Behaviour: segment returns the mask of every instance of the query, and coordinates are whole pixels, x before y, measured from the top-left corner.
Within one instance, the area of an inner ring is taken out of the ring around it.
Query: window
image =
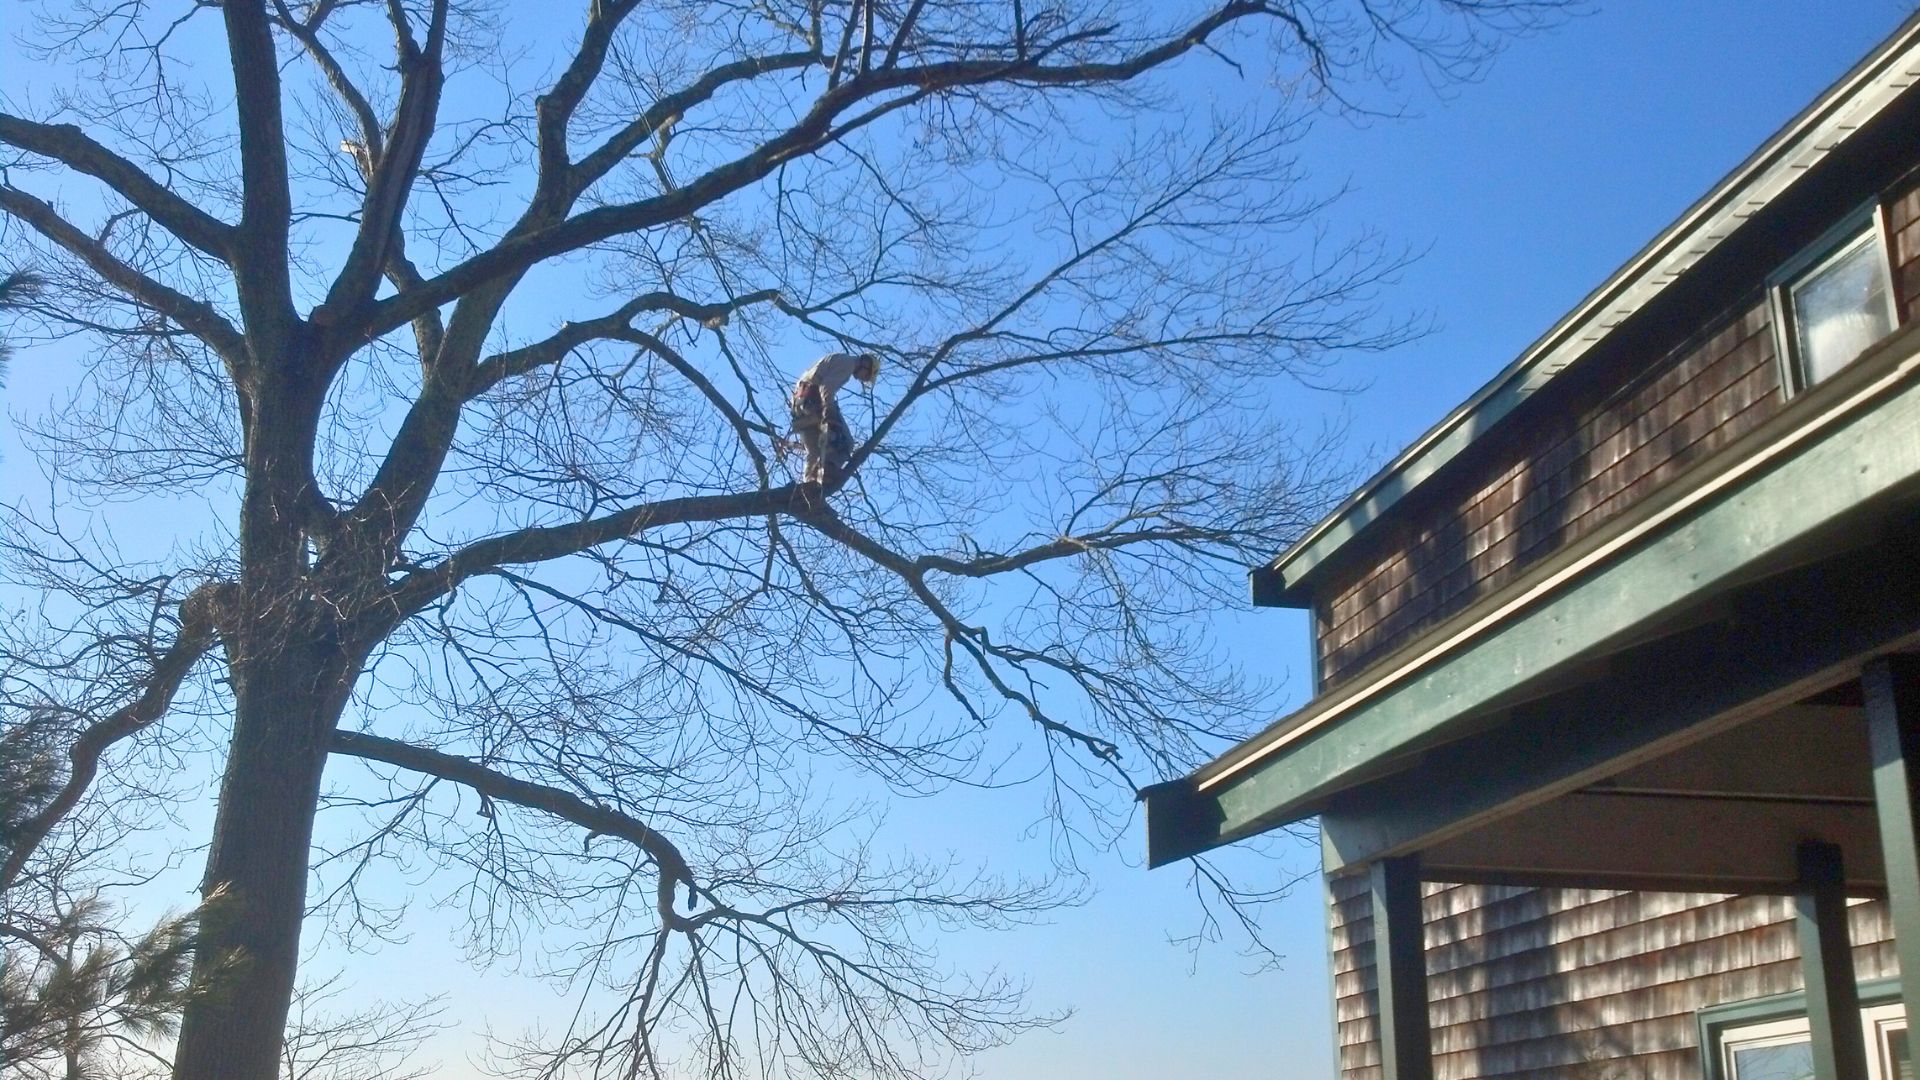
[[[1786,288],[1798,355],[1807,384],[1817,383],[1841,368],[1894,329],[1894,317],[1885,258],[1881,255],[1877,229],[1870,229]]]
[[[1869,1055],[1877,1059],[1880,1080],[1915,1080],[1915,1071],[1908,1045],[1907,1024],[1903,1013],[1871,1025],[1871,1034],[1869,1042]]]
[[[1800,1018],[1728,1030],[1722,1037],[1722,1067],[1724,1080],[1810,1080],[1814,1073],[1810,1038],[1805,1018]]]
[[[1812,1050],[1806,1017],[1802,1016],[1718,1028],[1717,1080],[1809,1080],[1813,1075]],[[1902,1007],[1896,1002],[1862,1009],[1862,1022],[1868,1053],[1869,1080],[1914,1080],[1915,1075],[1907,1045],[1907,1025]]]
[[[1870,205],[1852,214],[1844,223],[1777,272],[1771,280],[1780,355],[1790,361],[1791,386],[1802,389],[1817,384],[1852,362],[1871,346],[1894,331],[1898,321],[1877,207]]]

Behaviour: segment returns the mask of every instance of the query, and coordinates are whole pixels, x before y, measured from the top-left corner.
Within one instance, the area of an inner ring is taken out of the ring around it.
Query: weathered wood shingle
[[[1798,990],[1800,976],[1791,902],[1785,898],[1436,884],[1427,886],[1425,905],[1430,1007],[1437,1077],[1450,1080],[1519,1076],[1667,1080],[1701,1080],[1697,1012],[1704,1007]],[[1366,1080],[1379,1075],[1370,905],[1364,875],[1347,875],[1328,882],[1341,1080]],[[1856,966],[1863,980],[1892,974],[1896,971],[1884,906],[1861,901],[1851,909]]]
[[[1554,403],[1523,410],[1490,432],[1442,478],[1437,478],[1370,537],[1357,543],[1316,589],[1315,622],[1321,681],[1328,688],[1352,676],[1426,629],[1515,579],[1537,560],[1619,516],[1683,472],[1758,426],[1785,403],[1774,334],[1762,285],[1766,267],[1752,267],[1746,301],[1675,331],[1677,344],[1665,351],[1593,359],[1594,371],[1555,390]],[[1910,318],[1920,304],[1920,176],[1911,175],[1883,199],[1898,303]]]
[[[1587,533],[1635,503],[1697,460],[1745,433],[1776,410],[1781,399],[1767,306],[1757,300],[1708,335],[1668,354],[1633,383],[1615,390],[1598,389],[1545,421],[1532,421],[1496,435],[1472,478],[1449,485],[1465,494],[1404,524],[1371,560],[1359,561],[1329,587],[1319,641],[1323,680],[1335,684],[1419,630],[1507,582],[1538,558]]]

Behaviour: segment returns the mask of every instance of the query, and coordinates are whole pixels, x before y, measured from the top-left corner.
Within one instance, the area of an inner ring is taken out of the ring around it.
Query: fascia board
[[[1214,822],[1211,836],[1192,851],[1153,854],[1156,864],[1305,816],[1315,801],[1418,739],[1434,736],[1502,697],[1604,651],[1605,647],[1714,594],[1853,509],[1920,482],[1920,328],[1899,334],[1752,436],[1746,453],[1725,460],[1717,476],[1644,519],[1629,522],[1584,555],[1530,585],[1515,584],[1506,601],[1440,641],[1432,641],[1358,691],[1332,704],[1314,703],[1175,785],[1164,785],[1166,808]],[[1147,795],[1150,825],[1155,816],[1155,789]],[[1165,836],[1191,836],[1189,829],[1162,832]]]

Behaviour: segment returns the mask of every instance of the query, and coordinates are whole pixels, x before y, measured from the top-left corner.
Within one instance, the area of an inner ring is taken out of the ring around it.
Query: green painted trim
[[[1702,498],[1773,465],[1775,459],[1824,433],[1832,422],[1885,391],[1887,382],[1910,376],[1920,350],[1920,324],[1889,337],[1815,389],[1792,402],[1733,447],[1707,458],[1580,541],[1560,547],[1529,567],[1515,582],[1482,598],[1450,618],[1409,640],[1330,693],[1316,695],[1302,708],[1271,725],[1192,774],[1195,784],[1210,787],[1270,752],[1276,742],[1290,741],[1299,728],[1316,726],[1367,701],[1406,678],[1412,670],[1428,667],[1541,599],[1536,593],[1564,588],[1570,575],[1585,574],[1602,557],[1640,542],[1686,514],[1697,511]]]
[[[1306,609],[1311,606],[1307,597],[1286,590],[1284,581],[1279,573],[1267,567],[1255,567],[1248,571],[1250,604],[1256,607],[1276,607]]]
[[[1920,1001],[1920,656],[1887,656],[1868,665],[1862,676],[1881,847],[1888,885],[1888,906],[1895,937],[1895,949],[1904,981],[1914,987],[1909,997]]]
[[[1654,626],[1736,586],[1742,578],[1791,554],[1796,546],[1857,507],[1896,498],[1920,476],[1920,388],[1911,365],[1920,335],[1901,334],[1880,363],[1862,362],[1854,380],[1831,379],[1821,389],[1833,392],[1865,382],[1869,373],[1889,381],[1860,402],[1750,477],[1593,570],[1328,725],[1207,790],[1194,791],[1186,831],[1195,846],[1152,853],[1157,864],[1309,815],[1326,795],[1363,777],[1417,740],[1441,737],[1456,722],[1510,700],[1584,660],[1614,651]],[[1804,428],[1821,415],[1798,410],[1790,422]],[[1831,404],[1834,396],[1807,397],[1805,406]],[[1888,375],[1895,362],[1909,364]]]
[[[1854,1080],[1867,1076],[1867,1049],[1861,1029],[1861,1007],[1854,974],[1842,852],[1838,845],[1819,841],[1803,841],[1796,854],[1799,890],[1795,897],[1795,927],[1799,944],[1816,1080]]]
[[[1725,616],[1608,656],[1603,672],[1506,710],[1500,725],[1427,750],[1405,769],[1331,794],[1320,809],[1323,868],[1331,872],[1387,855],[1423,850],[1505,815],[1587,786],[1613,770],[1660,755],[1858,674],[1861,659],[1920,641],[1920,521],[1886,521],[1870,545],[1824,552],[1822,559],[1746,584],[1715,601],[1711,610]],[[1766,886],[1745,877],[1716,891],[1748,891]]]
[[[1381,859],[1371,866],[1370,889],[1372,901],[1373,956],[1377,990],[1377,1022],[1383,1080],[1434,1080],[1421,878],[1418,856]]]

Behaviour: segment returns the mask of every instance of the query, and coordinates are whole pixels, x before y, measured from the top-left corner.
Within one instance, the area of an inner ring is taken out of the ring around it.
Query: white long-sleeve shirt
[[[804,372],[796,385],[795,393],[797,397],[811,386],[818,386],[824,400],[830,400],[854,375],[859,363],[857,355],[835,352],[825,355]]]

